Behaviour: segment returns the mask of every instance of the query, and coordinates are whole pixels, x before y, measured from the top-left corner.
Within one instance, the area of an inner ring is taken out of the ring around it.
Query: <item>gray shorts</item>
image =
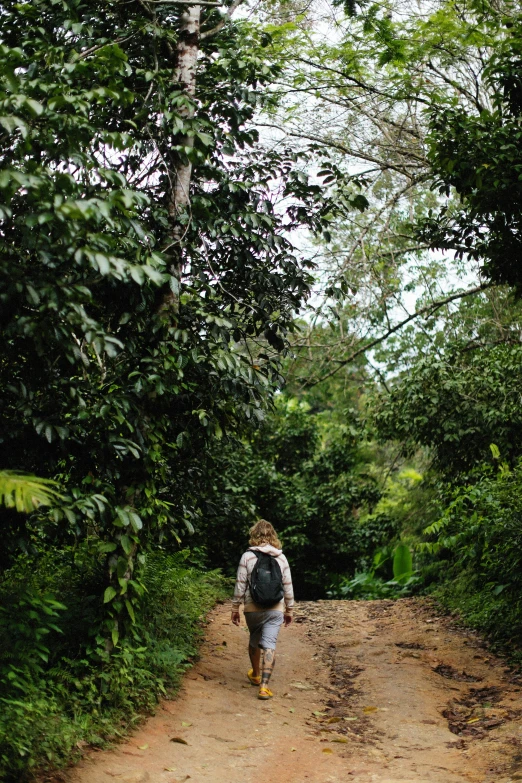
[[[274,610],[245,612],[244,616],[250,633],[249,645],[254,648],[259,647],[263,649],[275,649],[280,628],[283,623],[283,612]]]

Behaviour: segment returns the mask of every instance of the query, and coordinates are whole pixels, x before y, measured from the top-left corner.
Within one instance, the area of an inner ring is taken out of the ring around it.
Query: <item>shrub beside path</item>
[[[257,690],[247,683],[247,632],[229,624],[229,607],[220,606],[211,614],[199,662],[186,675],[178,699],[161,703],[155,715],[115,750],[89,753],[80,764],[59,777],[68,783],[250,783],[504,783],[522,780],[522,679],[491,653],[476,634],[459,629],[451,618],[437,616],[435,606],[426,600],[407,599],[399,601],[346,602],[342,601],[299,603],[294,625],[281,631],[276,668],[272,681],[275,698],[267,703],[256,699]]]

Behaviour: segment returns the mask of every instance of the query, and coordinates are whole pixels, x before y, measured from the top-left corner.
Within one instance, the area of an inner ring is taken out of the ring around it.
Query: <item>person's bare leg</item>
[[[267,687],[274,668],[275,662],[275,649],[265,649],[263,655],[261,687]]]
[[[253,676],[257,678],[260,674],[261,664],[261,650],[259,647],[255,648],[249,645],[249,655],[252,666],[253,672]]]

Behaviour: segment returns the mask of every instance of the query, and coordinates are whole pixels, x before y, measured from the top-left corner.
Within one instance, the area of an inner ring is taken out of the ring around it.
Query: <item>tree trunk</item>
[[[190,208],[190,188],[192,169],[192,163],[184,157],[179,157],[171,173],[172,179],[168,208],[171,230],[171,262],[169,270],[172,276],[171,287],[163,299],[162,308],[177,312],[179,308],[179,299],[183,262],[183,247],[184,227],[180,222],[180,216]],[[188,7],[181,17],[181,22],[176,55],[177,60],[174,80],[191,103],[179,109],[180,116],[186,120],[193,119],[195,110],[194,103],[196,91],[196,71],[199,46],[199,39],[201,8],[200,4]],[[194,141],[193,136],[184,136],[180,141],[181,145],[187,148],[193,147]]]

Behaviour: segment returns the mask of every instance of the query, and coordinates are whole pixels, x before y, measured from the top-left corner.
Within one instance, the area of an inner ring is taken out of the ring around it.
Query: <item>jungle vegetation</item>
[[[522,13],[511,0],[431,0],[427,2],[329,3],[294,0],[200,2],[48,0],[20,3],[1,3],[0,84],[0,423],[0,778],[19,781],[69,763],[87,746],[101,746],[123,735],[164,696],[171,694],[196,653],[208,608],[226,596],[251,523],[261,515],[277,526],[293,569],[297,598],[368,598],[430,593],[517,658],[522,644],[522,420],[520,391],[522,376]]]

